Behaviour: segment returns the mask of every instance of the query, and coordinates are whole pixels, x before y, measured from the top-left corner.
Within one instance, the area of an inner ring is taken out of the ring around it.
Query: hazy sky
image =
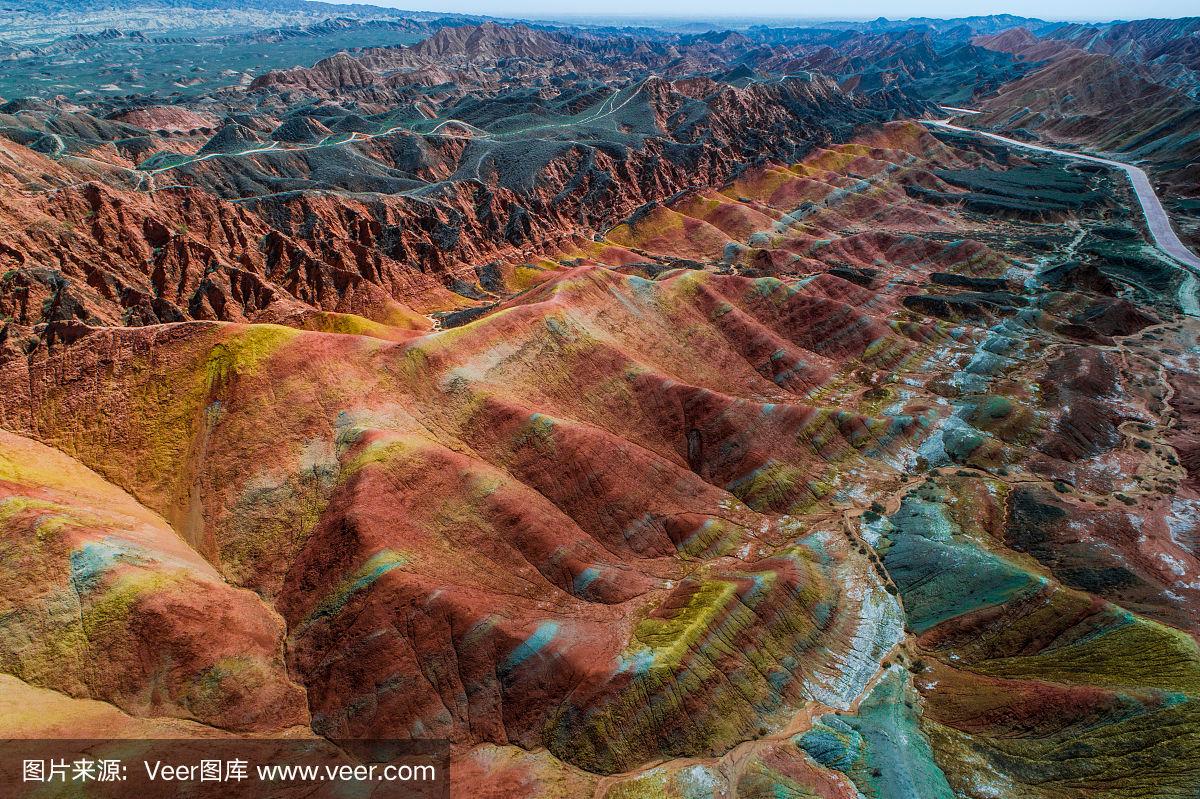
[[[915,16],[950,17],[1007,13],[1052,20],[1103,20],[1200,15],[1196,0],[1144,0],[1134,3],[1105,0],[904,0],[895,3],[884,0],[857,0],[853,2],[797,2],[793,0],[740,0],[734,2],[711,0],[359,0],[414,10],[447,11],[504,16],[561,17],[571,15],[623,15],[673,17],[685,16],[712,19],[750,16],[826,19],[869,19],[882,16],[897,20]]]

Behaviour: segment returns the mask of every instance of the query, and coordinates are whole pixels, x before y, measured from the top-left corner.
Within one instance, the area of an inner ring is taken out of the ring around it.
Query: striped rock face
[[[646,207],[597,236],[558,238],[528,256],[492,262],[489,298],[395,317],[308,313],[278,324],[190,321],[135,327],[72,325],[0,365],[0,553],[0,651],[4,684],[46,708],[46,725],[96,717],[96,699],[125,726],[187,724],[210,731],[450,739],[455,786],[464,796],[743,797],[1194,797],[1200,785],[1200,652],[1197,648],[1197,324],[1177,304],[1183,276],[1154,253],[1125,213],[1129,191],[1120,176],[977,145],[971,138],[901,122],[866,127],[849,142],[814,148],[801,161],[748,167],[726,182]]]

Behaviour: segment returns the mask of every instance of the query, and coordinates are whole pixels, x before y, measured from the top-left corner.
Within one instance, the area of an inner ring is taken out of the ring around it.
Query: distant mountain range
[[[1023,27],[1036,32],[1053,28],[1064,23],[1048,22],[1044,20],[1007,14],[999,14],[945,19],[940,18],[920,17],[897,20],[880,17],[870,21],[862,22],[838,21],[820,23],[815,27],[821,27],[867,31],[885,31],[898,30],[916,27],[925,27],[940,33],[964,27],[978,34],[992,33],[1015,27]]]
[[[355,13],[380,16],[408,16],[417,12],[406,12],[371,4],[334,4],[304,0],[136,0],[132,2],[121,2],[117,0],[81,0],[77,3],[70,0],[1,0],[0,7],[6,10],[22,11],[30,13],[47,13],[109,11],[127,11],[133,8],[154,8],[168,10],[191,9],[204,11],[219,10],[276,12],[297,12],[317,15]]]

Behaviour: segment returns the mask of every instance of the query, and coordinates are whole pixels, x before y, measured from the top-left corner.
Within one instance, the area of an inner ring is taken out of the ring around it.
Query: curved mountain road
[[[1141,206],[1150,232],[1157,247],[1181,265],[1184,269],[1186,277],[1179,289],[1179,303],[1185,314],[1200,317],[1200,257],[1185,246],[1174,231],[1168,215],[1153,188],[1145,171],[1136,166],[1115,160],[1061,150],[1020,141],[989,132],[954,125],[948,120],[922,120],[923,124],[977,135],[996,140],[1015,147],[1057,155],[1063,157],[1099,163],[1126,172]],[[964,109],[942,108],[959,113],[979,113]]]

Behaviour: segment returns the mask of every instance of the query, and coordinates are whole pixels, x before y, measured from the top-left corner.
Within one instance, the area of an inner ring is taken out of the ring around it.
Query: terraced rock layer
[[[404,121],[401,108],[372,116],[299,114],[262,132],[248,117],[230,121],[189,153],[161,152],[136,163],[116,145],[149,133],[82,112],[13,114],[12,123],[30,134],[25,144],[50,146],[46,155],[0,140],[8,190],[0,201],[0,223],[11,233],[0,253],[0,306],[8,338],[27,337],[38,324],[132,326],[195,320],[284,322],[325,329],[353,323],[336,314],[353,314],[406,335],[429,328],[424,315],[511,293],[521,282],[492,262],[520,260],[555,242],[567,246],[681,190],[719,185],[760,157],[795,159],[812,148],[851,136],[855,127],[925,106],[899,95],[846,94],[826,78],[802,76],[737,86],[705,78],[673,82],[653,77],[619,88],[571,89],[541,110],[551,121],[532,126],[523,116],[486,120],[458,106],[447,110],[474,122]]]
[[[1194,32],[1200,21],[1194,19],[1145,21],[1115,25],[1103,32],[1070,26],[1041,39],[1019,29],[979,39],[980,46],[1014,54],[1036,66],[1029,74],[975,100],[983,114],[970,122],[990,128],[1113,153],[1121,158],[1149,165],[1167,194],[1194,198],[1200,175],[1196,170],[1197,144],[1192,134],[1200,120],[1200,73],[1196,72]]]
[[[847,144],[813,142],[802,159],[770,161],[646,207],[595,237],[562,237],[480,271],[495,288],[462,316],[369,319],[348,313],[275,316],[291,325],[184,319],[135,327],[57,322],[0,366],[0,547],[22,569],[4,570],[0,630],[6,686],[47,707],[47,729],[63,717],[271,733],[450,738],[455,785],[474,796],[1135,796],[1192,796],[1197,789],[1196,494],[1187,434],[1198,329],[1174,304],[1182,276],[1139,237],[1122,180],[900,122],[866,128]],[[211,199],[210,232],[257,224],[242,206]],[[126,222],[167,205],[162,192],[98,208]],[[411,309],[418,293],[392,283],[388,299]],[[108,190],[59,191],[62,206]]]

